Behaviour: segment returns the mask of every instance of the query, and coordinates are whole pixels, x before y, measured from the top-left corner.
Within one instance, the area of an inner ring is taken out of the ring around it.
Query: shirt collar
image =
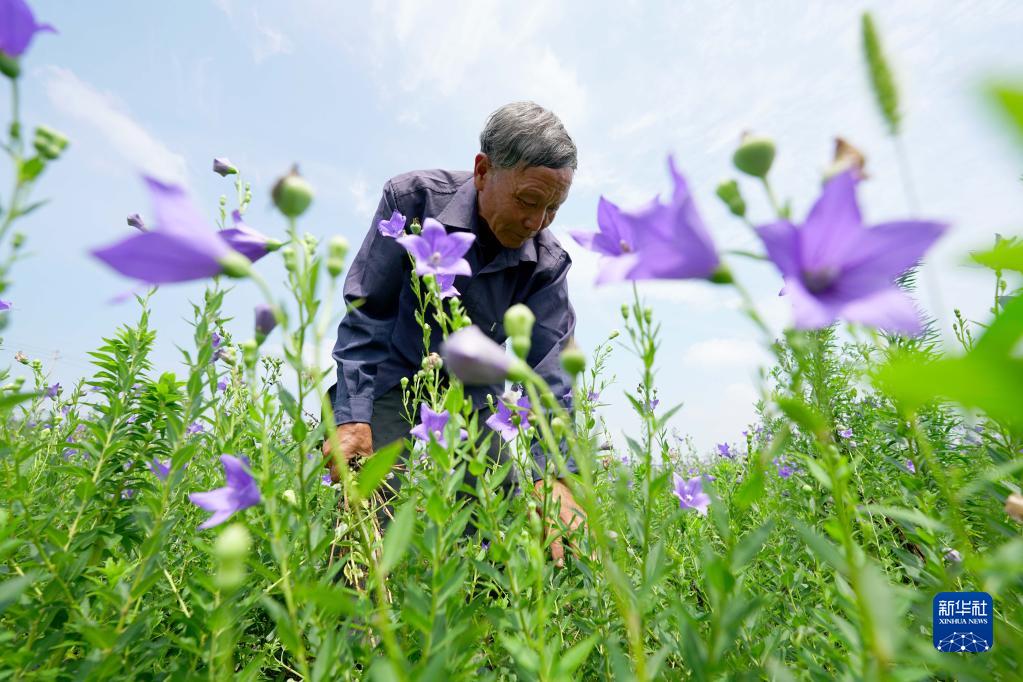
[[[465,182],[461,184],[448,202],[435,218],[439,222],[447,227],[478,234],[480,229],[488,229],[479,222],[477,208],[477,193],[472,174]],[[534,237],[516,249],[502,248],[492,261],[480,271],[480,274],[514,266],[522,261],[537,262],[537,250]]]

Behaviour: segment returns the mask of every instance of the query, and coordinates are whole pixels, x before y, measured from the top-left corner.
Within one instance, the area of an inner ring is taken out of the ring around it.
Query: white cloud
[[[293,44],[289,37],[273,24],[265,20],[256,7],[248,6],[244,12],[233,0],[214,0],[214,4],[231,20],[237,30],[246,36],[254,60],[257,64],[270,57],[280,54],[290,54],[293,50]]]
[[[683,361],[685,365],[707,368],[725,367],[730,368],[759,366],[770,361],[770,356],[764,348],[753,341],[745,338],[714,338],[692,344],[685,351],[683,355]]]
[[[358,215],[372,216],[376,210],[378,199],[377,193],[371,192],[368,184],[364,176],[360,173],[348,186],[348,190],[354,201],[354,210]]]
[[[187,185],[188,172],[185,158],[170,149],[130,115],[126,106],[110,93],[101,92],[66,68],[52,67],[47,71],[45,87],[47,94],[54,107],[68,116],[84,123],[98,132],[109,147],[135,168],[165,180]]]

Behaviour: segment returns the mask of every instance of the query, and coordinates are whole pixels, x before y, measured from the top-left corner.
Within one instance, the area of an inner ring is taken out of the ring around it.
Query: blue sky
[[[374,2],[192,0],[178,3],[53,2],[33,2],[38,18],[58,26],[60,36],[39,36],[24,64],[24,120],[59,128],[73,141],[64,159],[45,172],[39,191],[53,202],[21,223],[33,255],[16,266],[10,297],[16,306],[1,349],[10,359],[17,349],[41,359],[64,386],[89,371],[87,353],[119,324],[136,317],[135,305],[107,303],[127,285],[85,253],[126,233],[125,214],[150,211],[137,173],[143,170],[186,184],[213,214],[219,196],[231,187],[208,169],[214,156],[229,156],[253,183],[252,226],[278,236],[285,227],[269,208],[268,188],[296,160],[318,194],[301,227],[324,238],[338,233],[361,243],[386,178],[415,168],[469,169],[485,115],[508,100],[534,99],[559,113],[580,148],[580,172],[553,229],[594,228],[597,197],[633,205],[669,188],[664,156],[672,151],[695,189],[698,206],[722,248],[755,248],[756,241],[712,196],[718,181],[733,176],[729,156],[744,129],[770,134],[780,146],[774,183],[802,217],[813,198],[837,133],[865,151],[872,179],[860,192],[868,223],[908,215],[895,157],[868,92],[859,46],[859,12],[873,9],[901,86],[909,163],[923,216],[948,220],[955,229],[935,250],[922,275],[921,302],[942,320],[947,336],[953,307],[981,321],[991,298],[991,278],[962,262],[966,251],[986,245],[994,232],[1019,233],[1023,194],[1018,181],[1023,163],[978,94],[989,76],[1023,73],[1023,5],[1013,1],[864,3],[746,2],[486,2],[460,3]],[[685,402],[672,424],[704,450],[721,440],[734,440],[750,418],[763,351],[730,292],[704,283],[641,284],[663,327],[658,377],[662,407]],[[598,261],[564,238],[575,262],[570,291],[579,316],[578,341],[588,351],[621,324],[617,309],[632,296],[629,286],[592,287]],[[157,368],[175,370],[190,333],[186,320],[202,286],[163,287],[153,302]],[[637,384],[639,362],[618,348],[609,366],[618,381],[603,412],[612,433],[636,428],[620,390]],[[735,268],[776,328],[789,318],[772,269],[741,262]],[[248,338],[255,287],[242,282],[227,300],[238,338]],[[754,217],[768,218],[767,205],[752,183],[744,184]],[[271,282],[281,282],[283,271],[271,263],[260,267]],[[9,170],[2,170],[0,188],[9,186]],[[329,362],[329,345],[316,351]]]

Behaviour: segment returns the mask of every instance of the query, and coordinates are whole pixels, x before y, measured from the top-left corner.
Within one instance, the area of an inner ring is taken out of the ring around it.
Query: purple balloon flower
[[[187,428],[186,431],[187,434],[191,435],[205,432],[205,428],[199,421],[192,422]]]
[[[24,0],[0,0],[0,52],[10,57],[19,57],[25,52],[37,32],[57,32],[51,25],[37,23],[32,11]]]
[[[171,469],[171,461],[167,460],[166,463],[155,457],[149,464],[149,468],[160,481],[166,481]]]
[[[711,501],[709,496],[703,492],[702,487],[703,480],[701,476],[696,476],[687,480],[683,477],[676,474],[673,475],[674,487],[673,493],[679,500],[680,508],[685,509],[695,509],[700,515],[707,515],[707,509]]]
[[[904,221],[884,223],[868,229],[863,225],[855,194],[856,179],[848,170],[829,180],[802,226],[798,228],[788,221],[783,220],[756,228],[769,256],[784,277],[783,293],[792,301],[796,327],[803,329],[822,329],[840,318],[895,332],[919,333],[921,325],[913,300],[895,284],[895,279],[918,262],[924,253],[946,229],[947,225],[928,221]]]
[[[5,311],[11,309],[12,305],[10,301],[0,299],[0,311]]]
[[[378,224],[378,231],[383,237],[396,238],[404,234],[404,230],[406,222],[406,217],[398,211],[396,209],[389,220],[380,220]]]
[[[262,341],[277,325],[277,320],[272,307],[267,304],[258,304],[255,308],[255,333],[258,341]]]
[[[237,169],[228,158],[219,157],[213,159],[213,171],[223,177],[232,174],[237,174]]]
[[[225,471],[226,486],[209,491],[189,494],[189,498],[192,503],[207,511],[213,512],[213,515],[200,525],[201,530],[221,524],[236,512],[258,504],[262,499],[255,480],[249,471],[247,458],[240,459],[232,455],[224,454],[220,458]]]
[[[128,237],[110,246],[93,250],[92,254],[122,274],[153,284],[159,284],[188,281],[219,275],[225,271],[225,264],[237,267],[239,256],[215,232],[211,231],[197,209],[181,188],[146,176],[145,181],[153,202],[157,229]]]
[[[734,459],[735,453],[731,449],[729,443],[720,443],[716,445],[718,454],[723,457],[730,459]]]
[[[905,460],[905,467],[908,472],[912,474],[916,474],[916,470],[914,462],[910,459]]]
[[[141,216],[137,212],[132,214],[128,215],[126,221],[128,225],[142,232],[148,231],[147,230],[146,226]]]
[[[419,276],[432,275],[471,275],[470,265],[463,257],[475,239],[475,235],[464,232],[448,233],[442,224],[431,218],[425,218],[421,235],[407,235],[396,238],[399,244],[415,257],[416,272]]]
[[[280,241],[272,239],[245,224],[239,211],[235,210],[232,214],[234,224],[232,228],[221,230],[218,234],[231,248],[240,253],[254,263],[272,251],[279,249],[283,245]]]
[[[47,387],[45,394],[47,398],[55,399],[62,388],[59,382]]]
[[[853,437],[853,430],[847,428],[839,431],[839,436],[845,439],[849,439]]]
[[[217,382],[216,386],[218,390],[222,392],[226,390],[227,388],[227,382],[222,379]]]
[[[453,285],[455,277],[455,275],[453,274],[442,275],[444,274],[435,276],[437,281],[441,298],[459,297],[460,293]]]
[[[421,405],[420,423],[410,430],[411,435],[421,441],[429,442],[431,436],[443,447],[447,447],[444,431],[450,416],[446,409],[436,413],[425,403]],[[460,434],[462,441],[469,435],[465,429],[461,429]]]
[[[486,421],[486,425],[495,431],[507,442],[513,441],[519,435],[519,425],[523,430],[531,427],[528,418],[530,403],[528,396],[522,396],[517,400],[514,412],[510,409],[504,401],[499,401],[496,413],[490,416]]]
[[[441,350],[445,367],[467,385],[488,385],[503,382],[512,368],[512,361],[506,354],[504,349],[489,338],[477,326],[468,326],[453,333],[442,343]]]
[[[581,246],[605,256],[596,283],[601,284],[625,280],[709,278],[718,270],[720,262],[709,234],[698,213],[685,179],[675,166],[673,157],[669,156],[668,161],[674,187],[670,201],[662,204],[658,196],[636,211],[625,211],[603,197],[599,199],[597,220],[599,232],[570,231],[571,235]]]

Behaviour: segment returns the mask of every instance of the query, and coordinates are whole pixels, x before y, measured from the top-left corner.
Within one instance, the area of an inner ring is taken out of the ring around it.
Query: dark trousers
[[[402,398],[402,388],[397,386],[375,400],[370,424],[374,450],[378,450],[388,444],[409,437],[410,425],[405,417],[406,411]],[[503,441],[497,433],[491,433],[488,469],[506,463],[509,457],[508,449],[503,446]],[[385,503],[389,503],[397,493],[401,484],[401,476],[395,475],[385,480],[379,489],[383,496]],[[515,492],[516,478],[514,471],[501,483],[506,495]],[[386,504],[377,516],[383,529],[393,515],[390,505]],[[399,456],[399,462],[395,467],[406,472],[409,453],[407,446]],[[476,477],[467,470],[463,480],[463,486],[474,490],[476,486]],[[458,496],[469,504],[477,498],[473,495],[461,491]],[[469,536],[475,534],[476,529],[471,520],[465,529],[464,535]],[[482,425],[488,415],[486,410],[479,410],[478,415],[478,423]],[[414,410],[407,410],[414,418],[416,424],[420,422],[418,404]],[[481,438],[486,435],[488,428],[484,427]]]

